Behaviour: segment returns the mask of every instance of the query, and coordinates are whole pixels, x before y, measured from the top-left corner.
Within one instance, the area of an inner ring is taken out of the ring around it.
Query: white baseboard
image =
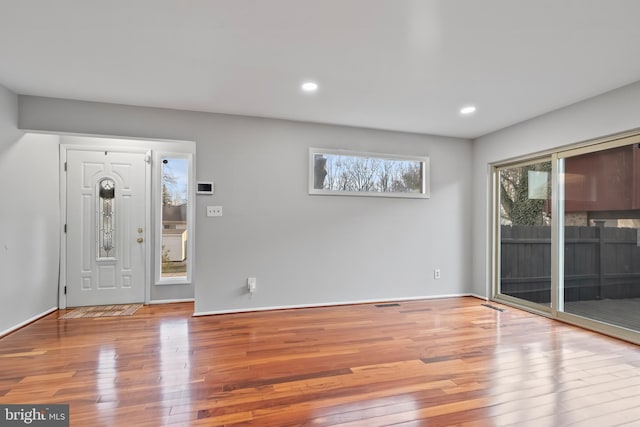
[[[346,302],[333,302],[310,304],[287,305],[279,306],[258,307],[208,311],[200,312],[195,312],[193,316],[202,316],[224,314],[261,311],[289,309],[308,308],[333,306],[361,304],[380,303],[407,301],[422,300],[437,299],[472,296],[473,294],[465,293],[463,294],[453,294],[430,296],[406,297],[392,298],[350,301]]]
[[[161,304],[179,303],[188,302],[194,302],[194,298],[186,298],[184,299],[172,299],[158,300],[154,300],[149,302],[150,305]]]
[[[0,332],[0,338],[33,322],[57,310],[57,307],[53,307],[22,322],[10,328]]]
[[[480,299],[485,301],[489,301],[489,298],[476,294],[471,293],[471,294],[467,295],[469,296]]]

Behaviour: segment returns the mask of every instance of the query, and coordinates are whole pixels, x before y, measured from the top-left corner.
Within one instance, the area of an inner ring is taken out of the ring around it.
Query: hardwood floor
[[[0,403],[70,403],[71,426],[141,426],[180,425],[229,426],[449,426],[581,426],[640,425],[640,347],[511,308],[501,312],[481,305],[483,301],[471,297],[406,302],[378,308],[373,304],[194,317],[192,304],[145,306],[131,317],[57,320],[63,312],[54,313],[0,340]]]

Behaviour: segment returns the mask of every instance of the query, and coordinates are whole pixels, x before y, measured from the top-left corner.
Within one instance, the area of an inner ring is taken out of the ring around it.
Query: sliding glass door
[[[564,261],[560,287],[559,311],[579,316],[583,318],[640,332],[640,146],[636,139],[621,140],[608,144],[560,153],[559,168],[563,173],[560,180],[563,210]]]
[[[498,301],[539,312],[555,318],[640,343],[640,133],[630,133],[550,153],[546,156],[494,166],[493,243],[492,249],[494,286],[492,297]]]
[[[551,302],[551,223],[552,216],[551,193],[551,160],[548,158],[499,168],[497,176],[497,191],[499,200],[498,215],[499,224],[497,230],[499,237],[499,286],[498,293],[501,297],[515,299],[524,304],[547,310]]]

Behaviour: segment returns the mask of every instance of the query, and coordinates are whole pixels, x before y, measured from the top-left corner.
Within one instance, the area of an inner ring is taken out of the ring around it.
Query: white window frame
[[[430,198],[430,158],[426,156],[417,156],[355,151],[337,149],[315,148],[310,148],[308,162],[308,194],[313,195],[378,197],[395,198],[411,198],[426,199]],[[334,155],[381,159],[400,161],[416,161],[422,163],[421,189],[420,193],[398,192],[349,191],[337,191],[318,189],[314,188],[314,179],[315,155]]]

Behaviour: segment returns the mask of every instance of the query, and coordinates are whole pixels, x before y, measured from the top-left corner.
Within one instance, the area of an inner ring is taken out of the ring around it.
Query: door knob
[[[141,243],[145,240],[141,237],[138,237],[137,240],[138,243]]]

